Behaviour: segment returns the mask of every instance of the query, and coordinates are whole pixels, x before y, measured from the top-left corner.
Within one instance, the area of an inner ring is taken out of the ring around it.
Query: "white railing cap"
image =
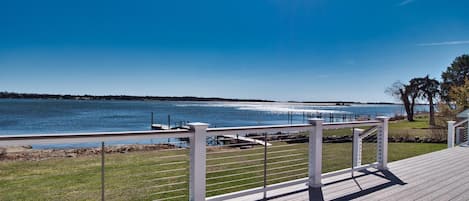
[[[376,119],[390,119],[390,117],[386,116],[376,116]]]
[[[191,122],[193,123],[189,123],[186,125],[193,126],[208,126],[211,124],[199,122]]]

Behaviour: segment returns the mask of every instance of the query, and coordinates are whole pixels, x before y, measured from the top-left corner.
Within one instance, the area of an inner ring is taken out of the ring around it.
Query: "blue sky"
[[[257,1],[247,0],[225,1],[216,0],[198,1],[160,1],[156,0],[140,1],[0,1],[0,91],[30,92],[72,94],[111,94],[177,96],[194,96],[238,98],[255,98],[279,100],[315,100],[394,101],[383,91],[396,80],[406,81],[413,77],[429,75],[438,78],[456,56],[469,52],[469,2],[462,0],[445,1],[439,0],[389,0],[385,1],[367,0],[358,1],[318,0],[273,0]]]

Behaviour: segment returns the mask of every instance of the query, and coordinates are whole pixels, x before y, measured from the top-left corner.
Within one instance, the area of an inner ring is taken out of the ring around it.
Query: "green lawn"
[[[441,136],[437,129],[430,129],[428,117],[427,115],[417,115],[414,122],[410,122],[406,120],[390,121],[389,124],[389,136],[392,137],[416,137],[416,136],[421,138],[426,137],[430,137],[437,138],[442,137],[446,138],[446,136]],[[336,129],[334,130],[325,130],[323,136],[334,136],[352,135],[351,129]],[[443,133],[447,132],[443,128]]]
[[[0,161],[0,200],[100,200],[100,158],[96,156],[85,157],[52,159],[40,161]],[[106,154],[106,200],[151,200],[172,197],[176,198],[172,200],[187,200],[188,186],[188,150],[184,150],[137,152],[122,154]],[[255,147],[246,150],[232,149],[208,150],[207,159],[207,191],[209,196],[246,189],[262,185],[263,147]],[[289,144],[282,142],[277,142],[272,146],[268,148],[268,183],[270,184],[307,176],[307,143]],[[350,167],[351,161],[351,143],[339,143],[335,144],[325,143],[323,149],[323,173]],[[389,143],[389,160],[393,161],[439,150],[445,148],[445,144],[405,143]],[[373,161],[376,154],[375,144],[365,142],[363,150],[364,163]],[[165,191],[175,191],[167,193],[161,193]],[[171,177],[166,179],[160,179],[164,177]],[[180,191],[173,190],[184,189]]]

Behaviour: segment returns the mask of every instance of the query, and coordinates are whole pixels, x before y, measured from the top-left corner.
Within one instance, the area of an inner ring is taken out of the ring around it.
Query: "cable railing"
[[[320,185],[321,178],[351,172],[363,169],[373,167],[385,169],[387,156],[383,156],[387,150],[387,137],[379,137],[379,135],[387,135],[387,118],[382,118],[378,120],[370,120],[358,122],[325,123],[321,122],[321,128],[316,127],[317,122],[312,122],[308,125],[298,124],[283,130],[272,131],[267,127],[253,129],[247,128],[219,128],[207,132],[223,132],[238,136],[243,135],[257,141],[246,142],[237,137],[230,140],[225,140],[226,144],[220,145],[216,148],[211,147],[207,148],[206,191],[210,201],[230,199],[240,196],[262,193],[263,197],[258,199],[267,199],[268,191],[300,183],[307,183],[311,186],[315,186],[315,181]],[[325,130],[339,130],[344,131],[345,128],[353,138],[351,146],[345,151],[350,154],[350,168],[337,171],[330,174],[321,174],[321,163],[316,163],[319,157],[322,143],[318,142],[316,134]],[[371,162],[362,166],[362,151],[371,151],[377,157],[374,161],[367,158],[363,162]],[[375,144],[366,142],[364,148],[362,140],[376,133]],[[311,174],[320,175],[317,179]],[[372,148],[380,144],[381,148]],[[316,155],[311,157],[311,152]],[[215,166],[213,161],[218,161]]]
[[[387,160],[387,118],[382,117],[376,120],[330,123],[325,123],[320,119],[313,119],[304,124],[215,128],[208,128],[208,124],[200,123],[189,123],[189,129],[162,130],[127,132],[78,133],[71,134],[0,136],[0,146],[13,146],[46,144],[97,143],[103,145],[96,151],[93,163],[96,168],[92,175],[101,175],[93,179],[95,196],[99,193],[101,200],[112,200],[122,196],[129,199],[172,200],[223,200],[245,195],[262,193],[264,198],[268,197],[268,191],[302,183],[314,188],[321,186],[321,179],[329,174],[323,174],[322,137],[323,130],[366,128],[373,128],[369,130],[353,130],[353,135],[359,136],[353,142],[353,162],[350,169],[341,172],[352,172],[361,168],[373,167],[385,169]],[[152,151],[119,153],[112,151],[116,141],[141,140],[149,140],[152,139],[165,146]],[[369,135],[371,131],[377,133],[376,142],[376,162],[369,165],[361,165],[362,140]],[[126,192],[135,195],[145,195],[141,197],[125,197]],[[172,144],[160,139],[174,139]],[[210,142],[217,141],[216,145]]]
[[[301,143],[299,147],[303,149],[297,149],[297,143],[290,144],[296,139],[308,138],[304,134],[263,134],[249,137],[263,142],[249,143],[250,147],[246,147],[243,149],[234,149],[238,151],[226,152],[226,148],[240,147],[247,144],[236,138],[234,138],[227,144],[217,146],[217,151],[210,151],[214,147],[208,147],[207,158],[207,188],[208,196],[219,195],[217,194],[237,191],[271,184],[270,180],[266,178],[266,182],[264,185],[264,177],[273,179],[274,176],[279,177],[289,173],[298,173],[300,169],[304,171],[303,177],[307,175],[308,160],[307,155],[307,144]],[[296,138],[287,140],[287,138]],[[291,165],[292,161],[296,163]],[[298,168],[294,170],[290,168]]]
[[[189,130],[163,130],[159,131],[115,132],[91,133],[25,135],[11,136],[0,136],[0,147],[6,147],[30,145],[37,148],[16,153],[20,158],[6,158],[9,156],[0,157],[0,171],[4,171],[8,164],[14,165],[19,164],[23,165],[34,164],[29,170],[16,173],[18,179],[23,176],[21,192],[26,195],[34,194],[36,197],[24,197],[24,200],[60,200],[66,197],[72,200],[86,199],[117,200],[189,200],[189,170],[190,148],[186,145],[190,134]],[[47,172],[46,176],[36,176],[33,172]],[[127,144],[135,141],[145,141],[147,144]],[[8,199],[0,194],[0,199]],[[62,148],[64,143],[67,148]],[[59,187],[60,184],[66,185]]]
[[[448,148],[451,148],[455,146],[455,145],[459,145],[465,142],[469,143],[469,117],[466,117],[468,118],[458,121],[460,122],[452,121],[448,121],[447,124],[448,122],[447,142]]]

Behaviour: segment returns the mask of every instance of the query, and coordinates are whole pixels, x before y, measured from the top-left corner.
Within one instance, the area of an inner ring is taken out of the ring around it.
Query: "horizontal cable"
[[[276,159],[289,157],[296,156],[305,155],[302,153],[298,153],[300,154],[293,154],[282,156],[268,158],[268,160],[271,159]]]
[[[269,165],[280,164],[289,162],[302,161],[306,159],[307,158],[299,158],[301,159],[296,159],[281,161],[266,163]]]
[[[143,164],[138,166],[139,168],[148,167],[157,167],[172,164],[177,164],[181,163],[182,164],[187,163],[185,164],[189,165],[189,160],[184,161],[180,162],[160,163],[166,161],[152,161],[154,160],[148,162],[154,162],[150,164]],[[129,168],[125,166],[119,166],[121,167],[117,167],[113,170],[125,170]],[[131,175],[134,176],[136,175]]]
[[[263,172],[263,170],[259,170],[255,171],[252,171],[234,174],[219,176],[215,177],[211,177],[206,180],[220,179],[221,178],[232,177],[247,174],[257,173],[259,172]],[[224,172],[232,170],[246,169],[249,168],[262,166],[265,164],[260,164],[258,165],[249,166],[245,167],[235,168],[228,170],[224,170],[208,172],[209,173],[215,173]],[[289,166],[285,166],[274,168],[267,169],[267,171],[269,171],[287,168],[288,167],[292,167],[296,166],[305,165],[309,163],[302,163],[300,164]],[[269,163],[268,165],[279,164],[289,162],[305,160],[303,159],[294,159],[296,160],[282,161],[273,163]]]
[[[186,181],[182,181],[184,182],[179,182],[167,184],[159,185],[155,186],[143,187],[146,188],[159,188],[171,186],[176,186],[180,184],[184,184],[188,182]]]
[[[190,168],[187,167],[186,168],[172,169],[168,170],[156,171],[156,173],[164,173],[173,172],[182,171],[182,170],[186,171]]]
[[[158,139],[146,139],[146,141],[157,140],[161,140],[160,142],[148,143],[150,144],[154,144],[158,145],[159,144],[170,145],[183,144],[187,144],[187,142],[183,141],[175,141],[174,139],[169,141],[169,143],[167,139],[172,139],[170,138],[160,138]]]
[[[132,177],[136,177],[144,175],[155,174],[164,173],[173,172],[182,171],[182,170],[186,171],[190,168],[188,167],[184,167],[186,168],[173,169],[157,171],[148,172],[144,172],[139,174],[131,174]],[[125,175],[129,175],[125,173],[121,174],[117,174],[113,176],[121,176],[125,174]]]
[[[171,165],[184,164],[188,164],[189,161],[188,160],[186,161],[176,162],[162,163],[154,164],[154,166],[160,166]]]
[[[264,161],[264,159],[257,159],[253,160],[248,160],[240,162],[236,161],[235,162],[231,162],[219,164],[207,166],[208,168],[217,167],[228,165],[238,164],[249,163],[253,162]],[[305,155],[301,153],[298,154],[293,154],[282,156],[267,158],[270,159],[276,159],[290,157],[294,156]]]
[[[211,161],[219,159],[228,159],[235,158],[244,157],[251,156],[260,155],[264,155],[264,153],[257,153],[253,154],[249,154],[241,155],[231,156],[223,157],[219,157],[208,159],[207,160],[207,161]]]
[[[254,167],[263,166],[263,164],[259,164],[257,165],[247,166],[234,168],[228,169],[219,170],[207,172],[208,173],[213,173],[226,172],[236,170],[245,169]],[[302,158],[298,159],[295,159],[282,161],[272,162],[268,163],[268,165],[271,165],[285,163],[291,162],[302,161],[306,159],[307,158]]]
[[[171,200],[179,198],[186,197],[189,195],[180,195],[178,196],[171,197],[158,199],[156,200],[152,200],[154,201],[158,201]],[[179,200],[181,199],[177,199]]]
[[[206,166],[209,168],[214,167],[218,167],[227,165],[240,164],[253,162],[264,161],[264,159],[257,159],[253,160],[249,160],[243,161],[241,163],[238,161],[225,163],[214,165]]]
[[[187,183],[187,181],[182,181],[184,182],[171,183],[160,185],[148,186],[144,186],[142,187],[137,185],[130,185],[120,186],[116,188],[116,190],[125,189],[135,188],[146,189],[156,189],[164,187],[176,187],[181,185]],[[149,182],[147,181],[142,181],[145,182]],[[172,191],[171,189],[170,191]]]
[[[281,169],[285,169],[287,167],[282,166],[280,167],[279,167],[267,169],[267,171],[277,170]],[[290,167],[291,167],[291,166],[290,165]]]
[[[309,138],[295,138],[293,139],[279,140],[268,141],[271,142],[287,142],[292,141],[305,140],[309,140]]]
[[[207,184],[207,186],[213,186],[223,184],[237,182],[247,180],[251,180],[257,178],[262,178],[264,177],[262,174],[261,176],[257,176],[240,179],[234,180],[225,181],[211,184]]]
[[[307,151],[307,149],[286,149],[288,150],[276,151],[267,151],[267,154],[274,154],[283,153],[295,151]]]
[[[163,156],[157,158],[159,159],[163,159],[172,158],[182,157],[186,158],[189,157],[188,154],[184,154],[182,155],[167,156]]]
[[[287,150],[278,151],[266,152],[269,154],[283,153],[287,152],[296,151],[307,151],[307,149],[289,149]]]
[[[284,137],[282,138],[293,137],[298,136],[305,137],[305,135],[301,134],[287,134],[285,135],[269,135],[269,138],[280,138]],[[264,137],[250,137],[248,138],[259,140],[264,140]],[[267,141],[271,142],[270,140]]]
[[[301,135],[305,135],[303,134],[307,132],[294,132],[290,133],[276,134],[274,134],[268,135],[274,137],[290,136]]]
[[[149,194],[152,195],[154,195],[163,194],[182,191],[186,191],[189,189],[183,188],[180,189],[170,190],[161,192],[153,193]]]
[[[268,146],[269,149],[273,149],[278,148],[285,147],[298,146],[298,144],[287,144],[285,145],[278,145]]]
[[[269,174],[266,176],[271,176],[284,174],[287,173],[296,172],[302,170],[300,171],[308,170],[308,168],[301,168],[299,169],[286,171],[277,173]]]
[[[254,182],[252,183],[244,184],[240,185],[232,186],[224,188],[217,189],[215,190],[207,191],[207,193],[216,192],[220,191],[234,188],[238,188],[247,186],[251,186],[255,184],[260,184],[264,182]]]
[[[158,152],[162,152],[175,151],[189,151],[189,148],[174,148],[170,149],[162,149],[158,150]]]
[[[207,174],[223,172],[227,172],[235,170],[239,170],[244,169],[255,167],[263,166],[265,164],[259,164],[257,165],[247,166],[235,168],[227,169],[220,170],[207,172]]]
[[[232,177],[242,175],[256,173],[263,172],[263,170],[258,170],[254,171],[250,171],[241,173],[226,175],[214,177],[209,178],[206,180],[220,179],[218,178]]]
[[[208,159],[206,160],[208,161],[212,161],[218,159],[227,159],[236,158],[252,156],[260,155],[264,155],[264,153],[254,153],[256,154],[251,154],[239,155],[223,157],[219,157]],[[291,150],[286,150],[278,151],[268,152],[268,154],[284,153],[287,152],[295,151],[299,151],[300,149],[289,149]],[[306,150],[306,149],[301,149],[303,150],[307,151]]]
[[[261,145],[261,144],[254,142],[248,142],[246,143],[239,143],[231,144],[217,145],[214,147],[223,147],[236,146],[251,145]],[[243,141],[242,139],[241,141]]]
[[[310,164],[307,162],[306,163],[302,163],[288,166],[283,166],[274,168],[268,169],[268,171],[282,169],[294,167],[299,166],[306,165]]]
[[[207,155],[220,154],[227,153],[240,152],[244,152],[242,151],[246,152],[256,150],[260,150],[262,149],[263,151],[264,147],[260,147],[260,148],[243,149],[232,150],[228,151],[221,151],[217,152],[215,151],[211,152],[207,152]]]
[[[296,177],[305,175],[305,173],[301,173],[303,174],[289,175],[291,176],[281,177],[277,178],[268,180],[269,181],[282,180],[283,179]]]
[[[245,169],[254,167],[263,166],[263,164],[259,164],[257,165],[247,166],[235,168],[220,170],[208,172],[209,173],[213,173],[226,172],[236,170]],[[280,161],[268,163],[268,165],[272,165],[286,163],[291,162],[302,161],[306,159],[300,158],[300,159],[296,159],[283,161]]]
[[[159,178],[148,180],[150,182],[158,181],[168,179],[174,179],[179,178],[188,177],[188,175],[181,175],[177,176],[173,176],[161,178]]]

